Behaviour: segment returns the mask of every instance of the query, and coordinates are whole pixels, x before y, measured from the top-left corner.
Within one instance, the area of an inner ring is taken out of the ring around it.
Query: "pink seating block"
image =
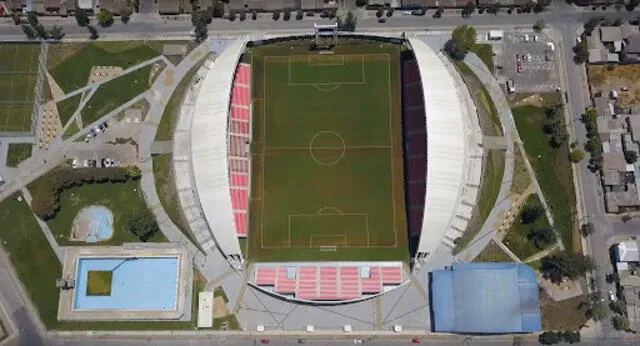
[[[233,107],[232,105],[231,109],[231,113],[232,119],[249,120],[250,118],[249,108]]]

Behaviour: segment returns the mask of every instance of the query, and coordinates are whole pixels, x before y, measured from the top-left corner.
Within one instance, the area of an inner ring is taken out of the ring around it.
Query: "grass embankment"
[[[488,243],[488,244],[479,255],[475,258],[473,262],[513,262],[513,259],[493,241]]]
[[[513,178],[510,191],[521,194],[523,193],[530,184],[531,184],[532,180],[528,171],[525,163],[524,158],[517,144],[514,144],[514,169]]]
[[[160,55],[162,51],[157,46],[146,43],[126,41],[116,42],[68,43],[63,43],[49,46],[48,67],[53,77],[65,92],[70,92],[87,85],[91,68],[95,66],[117,66],[126,69]]]
[[[138,237],[128,230],[128,220],[137,214],[140,209],[147,208],[138,181],[129,181],[125,183],[86,183],[80,186],[73,187],[60,193],[60,209],[54,218],[46,222],[60,245],[87,245],[87,243],[78,241],[69,241],[75,217],[80,210],[91,205],[101,205],[110,209],[114,217],[114,232],[112,238],[98,244],[103,245],[119,245],[129,242],[140,242]],[[38,184],[45,184],[49,183],[46,175],[29,185],[29,191],[36,191]],[[165,237],[158,231],[148,242],[166,242]]]
[[[29,143],[11,143],[8,145],[8,149],[6,165],[9,167],[16,167],[20,163],[25,160],[31,157],[32,152],[33,144]]]
[[[479,194],[477,208],[473,215],[465,232],[459,240],[453,252],[457,254],[465,248],[481,230],[491,212],[499,194],[504,173],[505,157],[505,152],[501,150],[487,150],[483,164],[483,176]],[[479,122],[483,135],[490,136],[503,136],[503,131],[499,116],[495,105],[488,91],[482,83],[468,66],[462,62],[455,63],[469,89],[477,109]]]
[[[188,225],[183,218],[180,212],[180,206],[174,182],[174,178],[171,167],[171,154],[152,155],[154,177],[156,190],[161,203],[165,211],[171,220],[193,244],[199,247],[199,245],[191,231]]]
[[[63,128],[71,118],[79,106],[82,94],[78,94],[59,102],[56,104],[61,122]],[[75,126],[74,124],[70,126]]]
[[[530,238],[530,234],[535,230],[543,228],[549,228],[550,226],[545,215],[543,214],[536,219],[533,223],[523,224],[521,221],[520,214],[514,221],[503,241],[503,242],[520,260],[524,260],[538,252],[544,250],[537,247],[534,242]],[[532,194],[528,198],[522,210],[529,207],[541,207],[541,204],[536,194]]]
[[[573,234],[576,228],[575,213],[575,193],[572,178],[571,164],[568,159],[569,151],[568,143],[563,143],[559,148],[555,149],[549,145],[549,136],[543,132],[543,127],[547,120],[544,107],[524,106],[513,109],[513,113],[518,131],[541,188],[554,220],[554,227],[559,234],[567,251],[574,251]],[[559,128],[564,128],[564,120],[561,116]]]
[[[193,79],[202,64],[198,63],[186,74],[177,86],[166,105],[161,119],[159,123],[155,139],[157,141],[171,140],[179,117],[181,107],[185,96],[190,86]]]
[[[481,59],[492,73],[494,72],[494,66],[492,46],[491,44],[477,44],[470,50],[474,53]]]

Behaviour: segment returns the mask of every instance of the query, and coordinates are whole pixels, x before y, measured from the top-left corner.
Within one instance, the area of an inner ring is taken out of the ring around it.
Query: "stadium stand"
[[[296,264],[274,263],[258,263],[255,268],[253,284],[278,294],[293,296],[298,299],[322,301],[336,301],[357,299],[384,292],[386,288],[398,286],[405,281],[401,262],[367,263],[345,262],[338,265],[334,263],[302,263]]]
[[[228,157],[229,163],[229,175],[231,191],[230,191],[236,229],[236,233],[238,237],[246,237],[247,233],[248,221],[249,175],[250,157],[248,147],[250,140],[250,84],[251,70],[250,65],[242,63],[237,66],[232,90],[231,107],[231,116],[229,120],[229,129],[228,133],[229,153]]]
[[[425,203],[426,179],[426,125],[424,103],[420,81],[419,71],[415,60],[404,61],[402,68],[403,87],[403,134],[405,150],[405,161],[406,183],[408,227],[409,233],[412,237],[419,237],[421,232]]]

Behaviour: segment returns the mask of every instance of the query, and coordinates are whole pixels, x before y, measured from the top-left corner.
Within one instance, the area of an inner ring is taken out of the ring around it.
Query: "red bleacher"
[[[292,294],[297,298],[307,300],[328,300],[332,301],[354,299],[362,297],[368,294],[375,294],[383,292],[383,286],[393,286],[401,284],[404,280],[401,265],[389,265],[378,266],[374,265],[369,267],[369,277],[361,277],[361,267],[353,266],[329,266],[320,264],[316,266],[288,267],[295,274],[293,279],[287,279],[287,267],[260,265],[256,267],[254,283],[259,286],[273,287],[274,292],[284,294]]]
[[[250,141],[250,90],[251,70],[250,65],[242,63],[237,66],[231,97],[229,128],[229,175],[231,190],[231,199],[237,235],[240,237],[245,237],[247,233],[248,216],[249,176],[250,153],[248,151],[248,144]]]

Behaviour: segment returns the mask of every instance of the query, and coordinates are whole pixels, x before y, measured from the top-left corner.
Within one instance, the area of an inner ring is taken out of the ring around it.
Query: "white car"
[[[524,37],[524,42],[527,43],[530,41],[530,36],[527,34],[525,34]]]
[[[73,159],[72,164],[72,168],[74,168],[74,169],[78,167],[80,163],[78,159]]]
[[[577,36],[576,41],[577,44],[580,44],[582,42],[582,38],[581,36]]]
[[[617,298],[615,294],[611,289],[609,292],[609,297],[612,302],[614,302],[618,299]]]
[[[534,35],[536,34],[532,35],[533,37],[533,42],[537,42],[538,38],[538,35]]]

